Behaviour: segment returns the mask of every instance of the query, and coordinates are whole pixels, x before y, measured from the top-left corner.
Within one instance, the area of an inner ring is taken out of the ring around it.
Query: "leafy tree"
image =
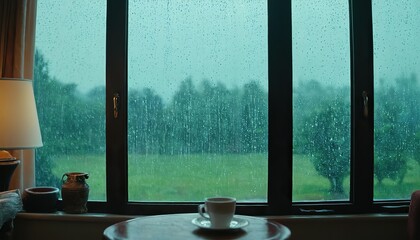
[[[86,97],[82,98],[84,107],[85,114],[82,119],[77,120],[83,122],[88,127],[85,134],[86,140],[86,151],[93,153],[105,153],[106,139],[106,135],[105,104],[105,97],[106,91],[105,86],[99,86],[94,88],[87,92]]]
[[[48,97],[50,94],[44,94],[43,97],[39,97],[43,91],[51,91],[56,92],[57,85],[50,77],[48,64],[41,53],[37,49],[35,53],[34,72],[34,93],[36,97],[36,103],[38,107],[37,111],[44,143],[44,147],[36,150],[35,165],[35,176],[37,185],[42,186],[54,186],[59,187],[59,180],[52,172],[52,168],[54,167],[54,163],[52,162],[50,154],[53,150],[48,143],[48,137],[52,130],[51,128],[52,124],[52,118],[47,115],[52,113],[46,108],[40,108],[39,106],[47,105],[54,106],[55,102],[52,98]]]
[[[169,128],[173,131],[171,135],[173,146],[172,152],[176,152],[182,154],[190,154],[198,151],[196,143],[197,137],[200,132],[200,125],[194,120],[198,119],[198,107],[197,107],[199,95],[193,83],[191,78],[188,78],[181,82],[179,90],[175,93],[168,113],[169,115]]]
[[[34,72],[34,92],[35,94],[39,120],[44,146],[37,150],[36,163],[36,177],[39,181],[38,184],[47,185],[56,185],[56,180],[53,176],[52,170],[54,166],[53,158],[58,155],[69,154],[97,153],[105,151],[105,117],[104,98],[105,88],[100,88],[92,89],[89,93],[91,96],[86,97],[77,91],[77,84],[66,84],[51,76],[49,70],[49,65],[38,49],[35,53]]]
[[[415,134],[414,141],[416,144],[414,148],[414,159],[418,162],[416,163],[420,164],[420,129],[418,129]]]
[[[305,124],[300,133],[301,143],[305,145],[304,151],[309,154],[316,170],[320,175],[327,178],[330,183],[330,194],[339,197],[345,196],[343,185],[344,178],[349,174],[350,165],[350,111],[349,104],[345,97],[346,89],[330,91],[320,88],[320,97],[317,103],[312,102],[311,111],[308,108],[306,117],[302,120]]]
[[[141,94],[139,90],[130,90],[129,94],[128,103],[128,127],[129,125],[128,134],[128,141],[129,145],[128,150],[129,148],[130,153],[141,153],[142,151],[141,146],[141,142],[140,138],[141,134],[141,128],[140,124],[137,123],[140,122],[141,116]]]
[[[223,84],[219,83],[214,86],[208,81],[203,81],[201,84],[201,88],[199,92],[199,99],[197,120],[201,129],[199,136],[196,137],[199,139],[199,148],[203,151],[209,153],[226,153],[230,147],[229,140],[235,136],[230,135],[229,128],[231,125],[232,117],[230,114],[231,107],[233,103],[229,91]]]
[[[254,81],[244,85],[244,90],[242,98],[242,118],[241,116],[242,138],[244,151],[251,152],[266,152],[268,148],[268,105],[267,96],[257,82]]]
[[[301,154],[310,154],[310,150],[307,143],[307,136],[305,136],[306,129],[310,127],[308,122],[304,119],[312,119],[313,115],[314,108],[314,104],[318,102],[324,102],[328,100],[328,92],[318,81],[314,80],[302,82],[297,86],[293,88],[293,93],[293,137],[293,149],[294,153]]]
[[[244,148],[241,146],[242,142],[242,129],[241,125],[242,119],[241,109],[243,109],[242,105],[241,96],[241,89],[237,88],[233,88],[235,89],[230,90],[226,100],[228,103],[229,108],[228,115],[230,121],[228,122],[226,134],[228,135],[227,146],[227,152],[232,153],[243,153],[241,150]],[[268,127],[266,130],[268,131]]]
[[[163,140],[162,136],[163,118],[163,101],[154,91],[146,87],[143,91],[132,90],[130,93],[129,104],[129,135],[130,150],[137,153],[152,154],[156,154],[162,152]]]
[[[376,96],[375,135],[375,170],[374,172],[380,185],[385,178],[391,179],[400,183],[402,182],[407,171],[407,163],[410,158],[415,158],[420,145],[418,138],[420,130],[418,120],[420,117],[420,112],[418,107],[420,102],[420,92],[415,74],[408,78],[400,78],[395,80],[395,85],[384,86],[384,82],[378,87]]]
[[[54,166],[54,162],[52,161],[52,157],[45,152],[47,151],[42,151],[36,150],[35,161],[36,170],[35,179],[37,186],[51,186],[59,188],[61,187],[61,182],[60,178],[59,178],[52,173],[52,167]]]

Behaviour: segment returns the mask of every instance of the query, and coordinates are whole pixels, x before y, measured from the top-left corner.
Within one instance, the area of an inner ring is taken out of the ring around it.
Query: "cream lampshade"
[[[8,78],[0,78],[0,150],[4,150],[25,149],[41,147],[43,145],[40,130],[33,89],[32,80]],[[1,157],[7,155],[4,152],[0,155],[0,191],[7,190],[10,178],[19,161],[9,155],[8,157]]]

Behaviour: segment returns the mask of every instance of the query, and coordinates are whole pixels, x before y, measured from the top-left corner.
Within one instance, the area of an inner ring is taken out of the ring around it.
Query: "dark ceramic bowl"
[[[22,198],[23,202],[24,208],[27,212],[44,213],[49,213],[57,211],[57,203],[59,195],[59,189],[54,187],[34,187],[30,188],[26,188]]]

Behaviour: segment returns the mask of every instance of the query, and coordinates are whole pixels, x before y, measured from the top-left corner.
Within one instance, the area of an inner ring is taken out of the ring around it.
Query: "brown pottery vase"
[[[73,172],[65,173],[62,177],[62,193],[61,191],[62,196],[63,208],[64,212],[69,213],[87,213],[87,206],[86,206],[88,198],[89,192],[89,186],[86,182],[89,176],[87,173]]]

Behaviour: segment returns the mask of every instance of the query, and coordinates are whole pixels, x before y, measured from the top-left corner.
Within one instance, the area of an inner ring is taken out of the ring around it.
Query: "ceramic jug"
[[[87,212],[87,206],[86,206],[88,198],[89,192],[89,185],[85,182],[89,177],[88,173],[73,172],[63,174],[62,179],[62,193],[61,191],[63,206],[63,210],[68,213],[83,213]]]

